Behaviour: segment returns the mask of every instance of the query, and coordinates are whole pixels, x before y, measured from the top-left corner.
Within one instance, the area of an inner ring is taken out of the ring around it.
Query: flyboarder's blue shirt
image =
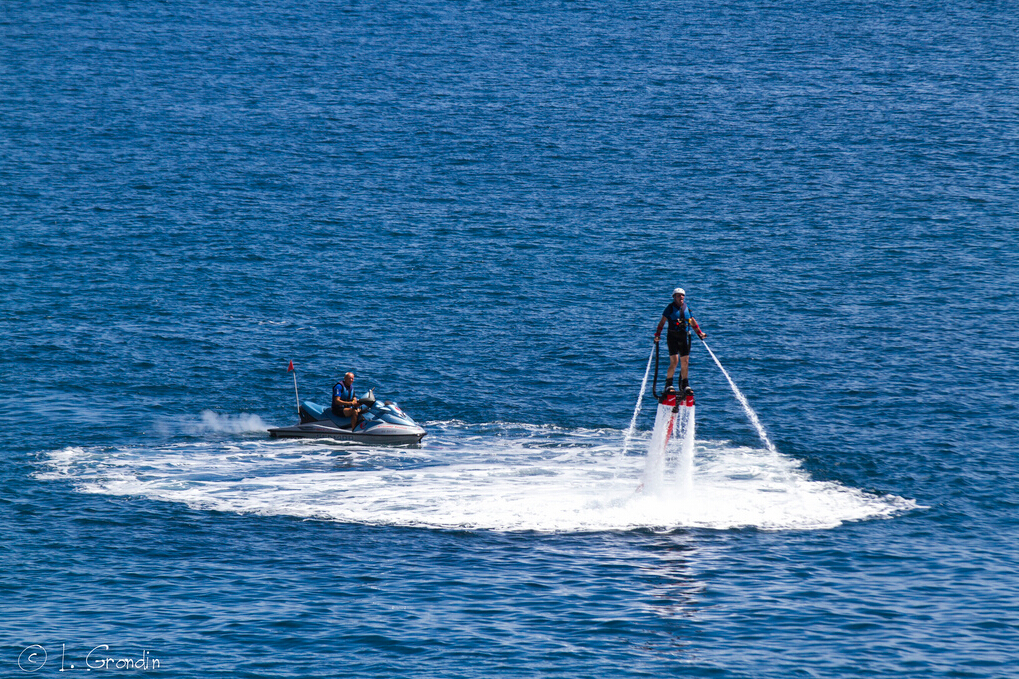
[[[354,389],[352,384],[348,389],[342,382],[340,382],[334,385],[333,394],[333,398],[341,400],[346,402],[350,402],[354,400]]]
[[[671,334],[686,334],[692,315],[692,311],[685,302],[678,307],[674,302],[670,302],[663,312],[663,316],[668,319],[668,332]]]

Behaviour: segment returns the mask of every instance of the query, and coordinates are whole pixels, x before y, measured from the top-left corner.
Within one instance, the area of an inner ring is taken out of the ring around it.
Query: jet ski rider
[[[666,388],[672,386],[675,369],[681,358],[680,393],[689,388],[688,373],[689,355],[691,348],[691,338],[687,327],[692,327],[699,337],[703,340],[706,336],[692,316],[692,312],[685,302],[685,290],[677,287],[673,292],[673,300],[665,309],[656,330],[653,341],[658,344],[663,326],[668,325],[667,341],[669,350],[670,362],[667,373]]]
[[[351,422],[350,428],[353,432],[357,424],[360,412],[360,403],[354,392],[353,384],[355,375],[351,372],[347,372],[344,377],[343,381],[335,384],[333,388],[333,394],[331,407],[333,414],[343,417],[351,417]]]

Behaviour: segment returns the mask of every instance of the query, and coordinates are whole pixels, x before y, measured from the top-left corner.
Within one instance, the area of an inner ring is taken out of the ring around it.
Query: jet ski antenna
[[[300,402],[297,384],[296,371],[292,360],[290,360],[288,368],[288,372],[292,372],[294,381],[296,403],[299,416],[300,414]]]

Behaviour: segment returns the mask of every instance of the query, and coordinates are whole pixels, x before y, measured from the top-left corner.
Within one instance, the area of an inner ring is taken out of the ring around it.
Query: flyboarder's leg
[[[666,387],[672,387],[674,374],[679,361],[680,354],[682,353],[682,349],[680,339],[675,333],[668,333],[667,339],[669,350],[669,356],[670,360],[669,367],[667,372]]]
[[[666,380],[666,386],[672,386],[674,374],[678,363],[680,358],[678,354],[670,354],[670,360],[669,367],[667,371]]]

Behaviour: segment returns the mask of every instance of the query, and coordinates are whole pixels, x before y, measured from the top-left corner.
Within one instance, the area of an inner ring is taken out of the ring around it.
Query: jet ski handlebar
[[[366,395],[361,396],[358,400],[361,405],[366,405],[369,409],[375,404],[376,400],[374,393],[374,387],[365,394]]]

